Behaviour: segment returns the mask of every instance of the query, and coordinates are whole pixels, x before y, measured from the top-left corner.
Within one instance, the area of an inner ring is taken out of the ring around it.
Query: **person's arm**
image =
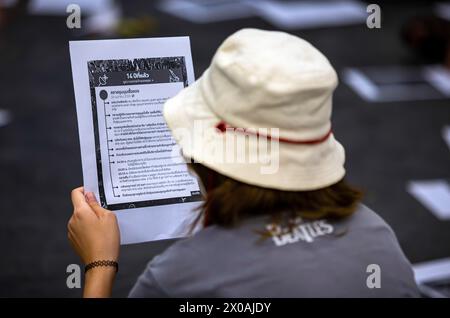
[[[74,208],[73,214],[68,224],[68,236],[73,248],[85,264],[104,260],[117,262],[119,257],[120,241],[120,235],[117,220],[115,214],[101,207],[96,200],[93,193],[84,193],[83,188],[78,188],[72,191],[72,201]],[[100,266],[89,269],[86,273],[83,297],[110,297],[115,277],[116,268],[109,266]]]
[[[88,271],[85,276],[85,284],[83,292],[83,297],[88,298],[101,298],[110,297],[111,295],[116,272],[115,268],[111,267],[96,267]]]

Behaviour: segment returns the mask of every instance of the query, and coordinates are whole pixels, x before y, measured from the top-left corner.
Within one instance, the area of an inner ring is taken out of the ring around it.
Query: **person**
[[[331,131],[332,94],[337,84],[337,74],[326,57],[305,40],[283,32],[243,29],[228,37],[218,49],[210,65],[201,78],[165,103],[164,116],[191,170],[198,176],[204,197],[197,219],[193,224],[193,234],[178,241],[151,261],[136,282],[130,293],[131,297],[419,297],[411,267],[392,230],[377,214],[361,203],[362,193],[345,181],[344,150]],[[91,268],[86,274],[84,297],[110,297],[116,270],[114,266],[119,257],[119,231],[115,215],[99,206],[93,194],[79,188],[72,191],[74,212],[69,222],[69,239],[85,264],[102,261],[113,262]],[[263,154],[263,160],[222,160],[239,145],[244,147],[242,154]],[[187,132],[193,132],[199,126],[208,133],[195,143]],[[244,142],[230,142],[236,137],[243,138]]]

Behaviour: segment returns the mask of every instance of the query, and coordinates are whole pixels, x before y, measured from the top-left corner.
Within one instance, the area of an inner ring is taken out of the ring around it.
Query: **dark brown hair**
[[[324,188],[310,191],[285,191],[260,187],[240,182],[216,172],[198,163],[188,164],[199,177],[206,189],[205,200],[200,208],[201,213],[194,225],[203,217],[203,225],[206,226],[214,224],[229,227],[234,225],[242,219],[246,217],[260,215],[271,215],[274,220],[280,218],[282,214],[286,214],[290,217],[301,217],[307,219],[330,218],[342,218],[351,215],[355,210],[362,197],[362,192],[350,186],[343,180]]]

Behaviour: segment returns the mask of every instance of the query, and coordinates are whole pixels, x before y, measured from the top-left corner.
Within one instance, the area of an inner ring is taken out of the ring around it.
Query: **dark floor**
[[[20,18],[0,34],[0,109],[10,110],[15,118],[11,124],[0,128],[0,248],[0,296],[75,297],[82,295],[80,290],[71,290],[66,287],[66,265],[79,262],[70,248],[66,236],[66,223],[71,213],[70,189],[82,184],[80,156],[74,99],[68,48],[68,40],[79,39],[65,27],[65,17],[35,17]],[[342,82],[336,91],[334,103],[334,132],[347,148],[347,166],[349,179],[366,191],[365,202],[382,216],[393,227],[406,254],[413,263],[450,256],[450,222],[439,221],[404,190],[408,180],[416,179],[450,178],[450,152],[441,137],[442,126],[450,124],[450,100],[371,104],[363,101]],[[310,41],[328,56],[339,73],[345,66],[408,64],[422,63],[400,42],[399,33],[401,25],[410,16],[431,11],[428,5],[417,4],[408,6],[382,5],[382,30],[368,30],[364,25],[293,32]],[[268,29],[274,28],[259,18],[254,18],[203,25],[195,25],[158,12],[152,6],[153,1],[122,1],[127,16],[149,15],[157,21],[158,27],[146,36],[190,35],[197,77],[204,71],[217,47],[226,36],[243,27],[254,27]],[[171,242],[157,242],[128,246],[122,248],[121,269],[114,292],[114,296],[125,296],[148,260],[168,246]]]

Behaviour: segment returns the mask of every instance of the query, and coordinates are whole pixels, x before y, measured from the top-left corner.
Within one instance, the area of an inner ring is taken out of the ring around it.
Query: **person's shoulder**
[[[362,250],[366,256],[375,259],[374,264],[377,264],[385,270],[385,281],[395,285],[395,290],[399,290],[399,295],[403,295],[409,297],[418,297],[420,294],[415,283],[414,276],[412,269],[411,264],[402,249],[395,233],[389,224],[377,213],[361,203],[356,212],[352,215],[354,224],[353,228],[356,229],[355,234],[359,239],[353,243],[353,247],[357,244],[365,246]]]
[[[391,227],[388,224],[381,216],[370,208],[365,205],[361,203],[358,206],[356,210],[350,218],[349,216],[349,221],[357,225],[365,227],[378,227],[385,228],[390,231],[392,231]]]
[[[191,263],[199,263],[200,260],[205,257],[210,257],[211,249],[215,249],[218,241],[223,241],[223,236],[226,235],[227,229],[216,226],[209,226],[188,237],[182,238],[173,244],[163,252],[155,257],[149,264],[153,271],[161,272],[162,270],[166,271],[170,271],[172,267],[176,266],[178,268],[180,267],[180,263],[186,265],[186,266]]]
[[[399,256],[403,261],[407,261],[400,246],[396,235],[394,231],[388,223],[377,213],[365,205],[361,204],[358,209],[350,218],[350,227],[353,233],[353,237],[358,237],[359,244],[373,245],[374,248],[379,249],[380,245],[384,247],[383,249],[386,253],[390,252]]]
[[[364,235],[359,236],[368,240],[372,239],[381,240],[388,242],[394,243],[394,245],[398,245],[398,241],[394,231],[388,223],[377,213],[373,210],[367,206],[361,203],[353,214],[342,222],[346,224],[357,235],[362,234]]]

